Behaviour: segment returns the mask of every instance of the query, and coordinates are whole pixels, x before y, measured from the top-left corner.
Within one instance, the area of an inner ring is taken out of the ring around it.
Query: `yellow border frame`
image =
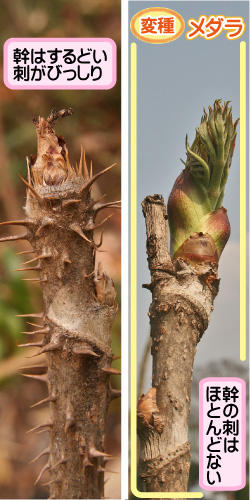
[[[240,361],[246,361],[246,276],[247,272],[246,261],[247,257],[246,252],[246,211],[247,207],[246,200],[246,42],[242,41],[240,44]]]
[[[133,494],[139,498],[203,498],[203,493],[197,492],[193,493],[181,492],[166,493],[160,492],[150,492],[146,493],[140,492],[137,488],[137,425],[136,420],[137,398],[137,43],[131,43],[131,63],[130,68],[131,72],[130,89],[131,93],[130,102],[130,114],[131,166],[131,489]]]
[[[131,489],[133,494],[139,498],[202,498],[204,493],[198,492],[171,492],[165,493],[147,492],[149,493],[140,492],[137,488],[137,425],[136,420],[137,398],[137,43],[131,43],[131,52],[130,69],[131,73],[130,86],[131,95],[130,100],[130,109],[131,171]],[[241,42],[240,45],[240,358],[243,362],[246,358],[246,42]]]
[[[137,330],[137,47],[135,43],[131,43],[131,64],[130,69],[131,73],[130,88],[130,129],[131,173],[131,487],[133,494],[137,496],[138,491],[137,488],[137,430],[136,426],[137,384],[137,340],[136,336]]]

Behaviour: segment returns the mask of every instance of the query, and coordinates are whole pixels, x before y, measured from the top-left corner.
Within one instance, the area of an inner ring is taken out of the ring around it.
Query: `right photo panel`
[[[249,396],[248,313],[249,309],[248,278],[249,126],[249,1],[137,1],[129,0],[130,130],[130,166],[131,348],[131,498],[191,498],[243,500],[249,498],[248,450],[249,432]]]

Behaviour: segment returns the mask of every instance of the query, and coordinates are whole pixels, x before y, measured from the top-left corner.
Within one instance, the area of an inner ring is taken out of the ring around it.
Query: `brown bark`
[[[218,281],[216,277],[216,265],[206,262],[195,268],[182,259],[171,260],[168,250],[166,218],[166,209],[163,198],[157,195],[145,199],[142,204],[146,224],[148,264],[151,274],[151,285],[143,285],[152,291],[152,301],[149,312],[152,341],[153,373],[152,382],[154,393],[150,390],[144,398],[144,408],[138,401],[138,432],[140,439],[139,473],[143,486],[143,491],[166,492],[187,492],[190,463],[190,445],[188,441],[188,431],[193,363],[197,344],[208,325],[209,317],[213,307],[213,301],[218,291]],[[152,395],[155,402],[152,406]]]
[[[38,271],[41,277],[30,279],[42,284],[44,308],[43,313],[32,315],[41,319],[42,323],[34,333],[41,334],[44,338],[39,342],[31,344],[40,347],[35,357],[45,353],[47,358],[47,373],[43,375],[27,375],[48,383],[48,398],[38,403],[50,402],[50,418],[35,429],[48,428],[50,435],[50,447],[39,456],[48,455],[48,462],[42,469],[39,479],[46,470],[50,470],[50,498],[101,498],[104,494],[104,477],[105,463],[109,458],[104,449],[106,415],[109,402],[120,394],[110,386],[110,375],[120,373],[111,367],[113,356],[111,346],[111,326],[117,309],[116,295],[112,281],[102,269],[101,263],[95,270],[95,256],[103,240],[97,245],[94,240],[94,229],[103,224],[95,223],[96,216],[105,206],[91,199],[91,185],[108,169],[93,176],[92,168],[88,169],[82,150],[80,162],[75,169],[70,165],[64,139],[55,134],[51,124],[58,118],[72,114],[72,110],[53,111],[46,122],[42,117],[34,121],[38,137],[38,155],[36,161],[33,157],[28,163],[27,197],[25,209],[27,216],[26,220],[5,223],[26,226],[26,232],[20,237],[29,241],[34,251],[35,257],[26,263],[30,266],[25,270]],[[118,205],[109,203],[110,207]]]

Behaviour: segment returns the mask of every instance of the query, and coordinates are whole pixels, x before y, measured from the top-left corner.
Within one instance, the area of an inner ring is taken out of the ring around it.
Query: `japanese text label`
[[[26,39],[18,39],[13,38],[6,41],[4,48],[4,81],[6,86],[12,89],[64,89],[68,88],[73,89],[108,89],[114,86],[116,81],[116,46],[113,40],[105,38],[101,39],[96,38],[90,39],[79,38],[57,39],[34,39],[30,38]]]
[[[229,377],[227,378],[210,378],[204,379],[200,382],[199,405],[200,410],[199,419],[199,456],[200,478],[200,486],[206,490],[237,490],[245,487],[245,421],[246,417],[245,410],[245,383],[242,379]]]
[[[215,16],[211,15],[208,19],[205,15],[199,17],[198,21],[194,19],[189,19],[188,24],[192,29],[186,33],[186,37],[188,40],[192,40],[199,36],[200,36],[207,40],[210,40],[215,38],[221,34],[224,29],[226,32],[226,36],[228,40],[234,40],[239,38],[244,33],[245,29],[244,19],[240,17],[224,17],[223,15]]]

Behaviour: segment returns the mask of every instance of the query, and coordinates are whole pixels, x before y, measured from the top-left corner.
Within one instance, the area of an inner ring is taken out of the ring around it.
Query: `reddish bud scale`
[[[179,248],[175,254],[173,258],[181,258],[190,262],[194,267],[204,261],[214,263],[218,263],[218,255],[214,241],[212,237],[208,234],[204,234],[202,233],[193,233]]]
[[[205,191],[198,186],[194,181],[191,174],[185,168],[176,180],[169,197],[167,208],[169,224],[171,236],[171,252],[173,255],[186,239],[188,235],[192,234],[202,218],[210,211],[210,205]]]
[[[230,236],[230,224],[227,215],[226,208],[222,207],[218,210],[208,214],[202,218],[199,225],[200,229],[200,233],[196,232],[191,234],[178,249],[173,256],[175,258],[182,258],[189,261],[194,266],[195,266],[203,261],[207,261],[213,263],[218,263],[221,254]]]
[[[217,252],[219,259],[224,248],[230,236],[230,230],[231,232],[230,223],[227,215],[227,211],[223,206],[221,208],[215,211],[208,214],[201,219],[200,224],[201,231],[210,234],[213,239]]]

